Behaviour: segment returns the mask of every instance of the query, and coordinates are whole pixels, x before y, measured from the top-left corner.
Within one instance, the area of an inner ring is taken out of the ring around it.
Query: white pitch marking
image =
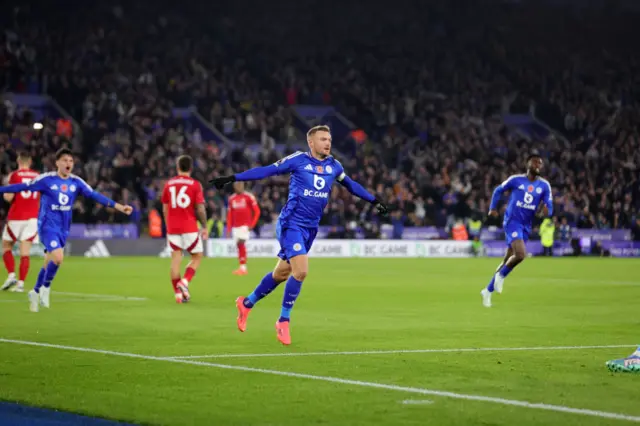
[[[421,405],[432,404],[435,402],[431,400],[404,400],[400,402],[405,405]]]
[[[117,299],[95,298],[85,298],[79,299],[81,298],[69,299],[59,299],[55,298],[55,303],[73,303],[96,302],[123,302],[134,301],[127,299]],[[23,300],[0,300],[0,303],[23,303],[21,304],[28,303]]]
[[[57,291],[53,291],[54,294],[91,298],[106,299],[128,300],[135,301],[144,301],[148,298],[140,297],[135,297],[116,295],[92,294],[86,293],[64,292]]]
[[[221,364],[181,359],[175,359],[121,352],[69,346],[0,338],[0,343],[5,343],[66,350],[148,360],[160,361],[245,372],[249,372],[334,383],[371,388],[426,395],[473,401],[492,403],[503,405],[574,414],[595,417],[621,420],[640,423],[640,416],[635,416],[611,412],[574,408],[565,406],[540,403],[533,403],[525,401],[450,392],[411,387],[400,386],[380,383],[346,379],[327,376],[322,376],[241,366]]]
[[[519,351],[571,350],[592,349],[625,348],[637,347],[637,345],[594,345],[592,346],[553,346],[531,347],[493,348],[460,348],[400,350],[381,350],[359,351],[327,352],[294,352],[272,353],[250,354],[221,354],[201,355],[179,356],[170,356],[165,358],[172,359],[199,359],[210,358],[214,359],[225,358],[291,357],[306,356],[329,356],[352,355],[370,355],[403,354],[439,353],[474,352],[496,352]]]

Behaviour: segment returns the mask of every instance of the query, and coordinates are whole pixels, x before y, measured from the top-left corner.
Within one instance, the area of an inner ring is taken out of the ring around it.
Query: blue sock
[[[47,264],[46,269],[46,276],[44,280],[44,287],[49,288],[53,279],[54,279],[59,267],[60,266],[56,264],[52,261],[51,261]]]
[[[44,283],[46,272],[45,268],[43,266],[40,271],[38,275],[36,283],[34,287],[34,291],[38,294],[40,289]]]
[[[499,272],[502,277],[507,277],[512,270],[512,268],[511,268],[506,265],[502,267]]]
[[[294,304],[300,293],[303,281],[296,280],[292,274],[287,280],[284,292],[281,313],[281,315],[278,321],[280,322],[289,321],[290,319],[290,314]]]
[[[493,292],[494,290],[495,274],[492,276],[491,280],[487,287],[487,289],[489,292]]]
[[[265,297],[273,291],[279,284],[275,281],[271,272],[264,276],[260,283],[251,294],[248,295],[243,302],[244,306],[248,308],[252,308],[258,301]]]

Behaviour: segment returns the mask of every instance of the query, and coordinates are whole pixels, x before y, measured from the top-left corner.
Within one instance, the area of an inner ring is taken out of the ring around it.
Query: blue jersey
[[[114,201],[95,191],[82,179],[72,174],[66,179],[61,177],[55,172],[48,172],[40,175],[31,182],[0,187],[0,193],[14,193],[26,190],[38,191],[41,195],[38,223],[38,230],[40,234],[59,233],[66,237],[69,231],[72,220],[72,207],[78,195],[82,195],[93,199],[101,204],[111,207],[116,206]]]
[[[290,174],[289,194],[287,201],[280,214],[279,225],[283,228],[294,226],[308,228],[317,228],[329,200],[333,183],[337,181],[343,185],[353,194],[373,203],[375,198],[360,185],[346,176],[343,167],[337,160],[330,156],[323,160],[316,159],[310,153],[299,151],[289,156],[284,158],[269,166],[252,169],[236,175],[236,180],[241,181],[256,180],[275,175]]]
[[[549,182],[542,178],[538,178],[531,182],[526,175],[513,175],[506,180],[495,189],[491,202],[490,210],[496,210],[498,201],[504,191],[511,191],[511,193],[506,211],[504,217],[505,230],[509,224],[518,224],[530,229],[538,207],[542,201],[546,204],[550,217],[553,213],[553,201],[551,188]]]

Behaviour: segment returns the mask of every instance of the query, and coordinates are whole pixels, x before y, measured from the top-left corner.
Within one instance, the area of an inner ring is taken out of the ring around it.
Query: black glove
[[[379,215],[386,217],[389,213],[389,210],[386,205],[374,199],[372,203],[377,210]]]
[[[222,189],[224,186],[228,184],[236,181],[236,179],[235,175],[232,175],[228,176],[223,176],[215,178],[209,181],[209,185],[210,184],[214,186],[218,189]]]

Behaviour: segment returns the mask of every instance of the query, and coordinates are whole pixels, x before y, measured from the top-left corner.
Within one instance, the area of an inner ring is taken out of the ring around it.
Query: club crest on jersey
[[[71,192],[75,192],[76,190],[76,186],[72,184],[69,188]]]
[[[62,184],[60,188],[62,192],[67,192],[68,188],[69,187],[65,184]]]
[[[323,167],[321,166],[316,166],[316,171],[319,173],[323,173]]]
[[[326,166],[326,172],[328,173],[332,173],[332,167],[330,166]]]
[[[536,188],[536,192],[537,194],[541,194],[542,190],[542,188]]]
[[[527,188],[527,192],[531,193],[532,191],[533,193],[534,189],[533,185],[529,185]]]

